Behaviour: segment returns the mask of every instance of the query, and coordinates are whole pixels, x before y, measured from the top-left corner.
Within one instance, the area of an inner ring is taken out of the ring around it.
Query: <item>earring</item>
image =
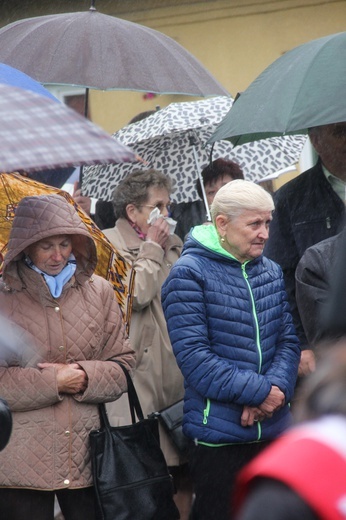
[[[225,238],[223,237],[221,237],[220,240],[223,244],[225,242]]]

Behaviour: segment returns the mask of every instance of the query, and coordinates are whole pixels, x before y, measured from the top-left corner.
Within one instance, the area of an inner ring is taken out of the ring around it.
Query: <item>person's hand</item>
[[[86,390],[88,384],[88,380],[87,375],[83,369],[76,363],[67,364],[57,363],[39,363],[38,367],[42,369],[52,367],[56,369],[57,379],[57,384],[59,393],[76,394],[82,392]]]
[[[265,418],[265,414],[257,407],[252,407],[245,405],[243,408],[243,410],[241,418],[241,425],[244,427],[251,426],[256,422],[263,420]]]
[[[73,195],[72,195],[75,201],[83,210],[88,216],[90,216],[91,206],[91,201],[90,197],[84,196],[81,195],[81,190],[79,187],[79,183],[77,180],[74,184],[74,188]]]
[[[147,241],[152,241],[157,243],[163,248],[165,245],[170,234],[169,227],[165,219],[163,218],[159,218],[149,227],[146,238]]]
[[[314,350],[308,349],[306,350],[302,350],[301,352],[301,356],[299,365],[298,370],[298,376],[305,376],[315,371],[316,366],[315,355],[313,351]]]
[[[270,417],[285,404],[285,396],[283,392],[276,386],[272,386],[270,392],[264,401],[259,406],[260,410],[269,418]]]

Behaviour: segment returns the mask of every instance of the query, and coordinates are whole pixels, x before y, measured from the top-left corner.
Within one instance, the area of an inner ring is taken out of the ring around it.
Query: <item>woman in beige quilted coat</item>
[[[134,383],[138,392],[144,415],[157,411],[183,398],[183,379],[173,354],[161,305],[161,287],[168,275],[171,267],[179,258],[183,244],[178,236],[170,232],[168,212],[172,188],[170,180],[158,170],[137,170],[130,174],[125,180],[121,182],[115,191],[113,199],[115,214],[117,218],[115,227],[102,231],[132,266],[136,272],[130,331],[131,344],[136,352],[136,369],[134,375]],[[182,460],[164,432],[160,429],[160,444],[173,475],[182,475]],[[115,403],[108,404],[107,408],[112,424],[124,424],[130,421],[126,399],[122,398]],[[180,491],[182,478],[176,480],[178,490],[176,500],[182,519],[187,517],[182,510]],[[152,211],[160,215],[156,221],[149,222]],[[190,493],[187,501],[190,502]]]
[[[59,195],[44,195],[23,198],[17,207],[4,264],[0,293],[0,313],[21,327],[26,335],[27,347],[6,359],[0,354],[0,395],[7,400],[13,414],[13,430],[9,443],[0,454],[0,518],[15,520],[31,519],[50,520],[54,518],[54,500],[56,495],[65,520],[95,520],[94,501],[88,438],[90,430],[99,428],[98,403],[116,400],[126,389],[126,380],[119,366],[108,360],[117,358],[130,370],[135,364],[134,354],[126,337],[120,310],[109,282],[93,274],[97,260],[95,245],[87,229],[71,204]]]

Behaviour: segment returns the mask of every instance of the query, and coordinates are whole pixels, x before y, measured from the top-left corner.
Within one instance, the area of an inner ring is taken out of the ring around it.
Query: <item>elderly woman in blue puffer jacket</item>
[[[231,495],[235,478],[239,470],[272,440],[282,433],[291,423],[289,403],[293,395],[300,356],[300,350],[288,305],[281,268],[262,254],[267,239],[274,206],[271,195],[258,185],[244,180],[233,180],[219,190],[211,207],[213,225],[204,225],[193,228],[185,245],[182,255],[173,268],[162,289],[162,302],[174,353],[185,380],[184,434],[191,439],[190,467],[195,489],[195,498],[191,519],[196,520],[229,520],[232,516]]]

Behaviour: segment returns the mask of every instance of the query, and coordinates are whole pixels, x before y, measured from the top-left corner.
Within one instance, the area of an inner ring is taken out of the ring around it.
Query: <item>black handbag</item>
[[[159,444],[158,420],[154,418],[144,419],[143,414],[137,394],[131,378],[124,366],[119,363],[127,378],[129,403],[132,421],[130,425],[114,427],[110,425],[104,404],[99,405],[101,425],[99,430],[90,431],[91,460],[97,507],[97,519],[102,520],[175,520],[181,518],[173,499],[174,490],[172,477],[169,473],[167,465]],[[136,415],[139,420],[136,422]]]
[[[173,444],[176,448],[180,455],[184,457],[187,456],[188,450],[188,439],[183,433],[182,427],[183,417],[183,408],[184,400],[182,399],[163,409],[148,416],[151,417],[157,417],[159,420],[164,430],[165,430]]]

